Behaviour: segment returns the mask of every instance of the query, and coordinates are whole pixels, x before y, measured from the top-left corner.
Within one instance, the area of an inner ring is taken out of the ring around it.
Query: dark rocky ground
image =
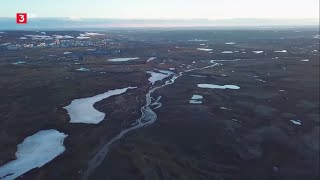
[[[313,37],[319,33],[319,29],[291,29],[289,30],[207,30],[127,31],[107,32],[116,43],[100,48],[93,52],[88,52],[85,47],[73,48],[50,48],[13,51],[1,50],[0,58],[0,165],[15,158],[16,147],[24,138],[44,129],[56,129],[69,135],[65,141],[66,152],[43,167],[29,172],[19,179],[80,179],[82,172],[86,169],[87,163],[100,148],[121,130],[129,126],[141,115],[139,111],[149,87],[148,76],[145,72],[154,68],[165,69],[176,67],[176,73],[187,69],[183,64],[199,67],[207,66],[211,60],[228,60],[241,59],[237,61],[223,61],[221,65],[212,68],[186,73],[172,85],[156,91],[154,95],[161,95],[163,106],[156,110],[158,120],[150,126],[130,133],[114,145],[104,161],[89,178],[100,180],[122,180],[132,179],[159,180],[163,179],[222,180],[262,180],[277,179],[282,180],[319,179],[319,40]],[[72,99],[96,95],[107,90],[137,85],[138,90],[132,90],[120,96],[109,98],[95,104],[96,108],[108,115],[106,120],[97,125],[71,124],[64,108]],[[232,84],[240,86],[241,90],[219,90],[201,89],[197,87],[198,82],[221,85]],[[122,63],[111,63],[106,60],[115,57],[141,57],[138,61]],[[22,32],[7,32],[10,36],[2,35],[1,44],[21,36]],[[201,94],[204,98],[202,105],[188,104],[193,94]],[[202,47],[198,44],[207,44],[203,47],[213,48],[212,54],[195,49]],[[80,67],[90,68],[91,72],[79,72],[74,70]],[[297,126],[289,121],[293,119],[300,119],[303,125]],[[195,38],[209,40],[208,42],[195,42],[187,41]],[[27,63],[18,65],[10,64],[23,58]],[[159,58],[147,64],[145,60],[153,56]],[[240,51],[232,54],[221,54],[221,51]],[[275,53],[274,51],[284,49],[289,53]],[[263,54],[253,54],[254,50],[263,50]],[[66,51],[73,51],[73,55],[62,55]],[[226,45],[225,42],[238,42],[234,45]],[[207,77],[195,77],[189,75],[201,75]],[[301,62],[307,58],[310,62]]]

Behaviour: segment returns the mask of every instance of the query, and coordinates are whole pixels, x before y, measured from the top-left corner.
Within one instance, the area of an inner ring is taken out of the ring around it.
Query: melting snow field
[[[295,125],[302,125],[301,121],[299,120],[289,120]]]
[[[124,62],[133,60],[137,60],[140,58],[136,57],[134,58],[118,58],[110,59],[107,61],[114,62]]]
[[[155,60],[157,57],[151,57],[146,61],[149,62]]]
[[[176,73],[173,72],[168,70],[157,70],[160,72],[164,74],[172,75]]]
[[[198,100],[190,100],[190,104],[202,104],[202,101]]]
[[[217,89],[231,89],[235,90],[240,89],[240,87],[235,85],[226,85],[220,86],[222,85],[207,84],[198,84],[198,87],[201,88]]]
[[[242,59],[235,59],[233,60],[210,60],[210,63],[223,62],[234,61],[238,61]]]
[[[202,104],[202,102],[203,96],[199,95],[193,95],[190,101],[190,104]]]
[[[27,62],[23,61],[18,61],[11,64],[15,65],[24,64]]]
[[[53,35],[54,38],[59,39],[73,39],[74,37],[73,36],[65,35]]]
[[[85,34],[80,34],[80,36],[96,36],[105,35],[103,34],[97,33],[89,32],[85,32]]]
[[[130,89],[134,89],[137,87],[129,87],[125,88],[112,90],[110,90],[102,94],[97,95],[92,97],[77,99],[72,101],[71,104],[63,108],[67,110],[70,117],[70,122],[73,123],[97,124],[106,118],[105,117],[105,113],[99,111],[94,108],[93,106],[95,103],[112,96],[119,95],[124,93],[128,90]]]
[[[232,51],[224,51],[220,53],[226,54],[230,54],[234,52]]]
[[[78,36],[77,39],[90,39],[90,37],[84,36]]]
[[[90,71],[90,69],[84,68],[82,67],[75,70],[79,71],[86,72]]]
[[[166,78],[169,77],[169,76],[174,74],[173,72],[165,70],[159,70],[159,74],[158,72],[148,71],[146,72],[149,74],[151,74],[151,77],[148,79],[151,84],[152,82],[152,86],[153,85],[156,83],[154,82],[161,81]]]
[[[64,52],[63,54],[65,55],[72,54],[72,52]]]
[[[94,33],[86,32],[83,34],[82,33],[76,38],[79,39],[88,39],[92,36],[96,36],[103,35],[105,34]]]
[[[25,35],[26,37],[30,37],[34,40],[51,40],[54,39],[50,36],[44,35]]]
[[[251,51],[256,54],[260,54],[264,52],[265,51]]]
[[[63,153],[65,149],[63,142],[67,135],[56,130],[44,130],[26,138],[22,143],[18,145],[18,149],[16,153],[16,160],[11,161],[4,165],[0,167],[0,179],[5,180],[10,180],[14,179],[35,168],[39,168],[52,160]]]
[[[202,48],[198,48],[196,49],[200,51],[204,51],[208,52],[214,50],[212,49]]]
[[[287,50],[282,50],[278,51],[274,51],[274,52],[281,53],[287,53]]]

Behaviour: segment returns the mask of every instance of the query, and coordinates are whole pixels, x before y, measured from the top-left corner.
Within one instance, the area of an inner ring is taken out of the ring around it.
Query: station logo
[[[19,24],[27,24],[27,20],[28,16],[27,18],[27,13],[17,13],[16,16],[16,23]]]

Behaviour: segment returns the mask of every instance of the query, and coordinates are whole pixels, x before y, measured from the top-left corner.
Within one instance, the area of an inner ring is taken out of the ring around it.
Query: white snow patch
[[[226,54],[230,54],[234,52],[232,51],[224,51],[220,53]]]
[[[203,96],[201,95],[193,95],[191,99],[194,100],[198,100],[203,99]]]
[[[233,45],[237,43],[234,42],[228,42],[224,44],[228,45]]]
[[[73,36],[65,35],[54,35],[52,36],[56,39],[73,39],[74,37]]]
[[[69,51],[62,53],[65,55],[72,54],[72,52],[67,52]]]
[[[202,104],[202,101],[196,100],[190,100],[190,102],[189,100],[190,104]]]
[[[63,142],[67,135],[56,130],[44,130],[35,134],[24,139],[22,143],[18,145],[18,149],[16,153],[16,160],[11,161],[4,165],[0,167],[0,179],[5,180],[10,180],[15,179],[27,172],[35,168],[39,168],[46,164],[55,158],[60,155],[65,151],[65,146],[64,148]]]
[[[89,39],[91,37],[86,37],[78,36],[77,39]]]
[[[207,84],[198,84],[198,87],[201,88],[217,89],[232,89],[236,90],[241,88],[240,87],[235,85],[224,85],[220,86],[222,85]]]
[[[152,86],[155,82],[160,81],[161,81],[166,78],[169,77],[169,76],[174,74],[173,72],[164,70],[159,70],[160,73],[151,71],[147,71],[148,74],[151,74],[151,77],[148,79],[151,84],[152,82]]]
[[[289,120],[295,125],[302,125],[301,121],[299,120]]]
[[[157,70],[161,73],[171,75],[176,74],[174,72],[167,70]]]
[[[146,61],[149,62],[155,60],[157,57],[151,57]]]
[[[190,101],[188,102],[191,104],[202,104],[202,102],[203,96],[201,95],[193,95]]]
[[[208,52],[214,50],[212,49],[202,48],[198,48],[196,49],[200,51],[204,51]]]
[[[22,40],[26,40],[28,38],[24,37],[21,37],[18,39]]]
[[[256,54],[260,54],[264,52],[265,51],[251,51]]]
[[[236,119],[232,119],[232,121],[239,123],[243,123],[241,121]]]
[[[210,60],[210,63],[223,62],[234,61],[238,61],[242,59],[235,59],[233,60]]]
[[[27,62],[23,61],[18,61],[11,64],[15,65],[24,64]]]
[[[304,59],[300,61],[306,62],[309,62],[309,59]]]
[[[256,80],[261,82],[265,83],[268,82],[260,78],[256,77]]]
[[[85,32],[85,34],[80,34],[80,36],[96,36],[105,35],[103,34],[91,32]]]
[[[9,42],[5,43],[2,43],[1,46],[6,46],[12,44]]]
[[[134,58],[118,58],[110,59],[107,61],[114,62],[122,62],[134,60],[138,60],[140,58],[136,57]]]
[[[30,37],[34,40],[51,40],[54,39],[50,36],[44,35],[25,35],[26,37]]]
[[[92,97],[77,99],[74,100],[67,106],[63,108],[67,110],[70,117],[70,123],[78,123],[93,124],[97,124],[101,122],[101,121],[105,119],[105,113],[99,111],[94,108],[93,106],[95,103],[112,96],[119,95],[124,93],[128,90],[130,89],[134,89],[137,87],[129,87],[125,88],[112,90],[110,90],[106,92]]]
[[[287,50],[282,50],[278,51],[274,51],[274,52],[281,53],[287,53]]]
[[[90,69],[84,68],[82,67],[75,70],[79,71],[86,72],[90,71]]]
[[[96,36],[103,35],[105,34],[95,33],[85,32],[84,34],[80,33],[82,34],[78,34],[80,35],[76,38],[79,39],[88,39],[92,36]]]

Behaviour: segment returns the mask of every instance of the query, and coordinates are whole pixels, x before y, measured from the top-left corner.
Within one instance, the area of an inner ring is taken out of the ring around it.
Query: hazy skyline
[[[130,18],[155,19],[191,19],[195,18],[214,19],[249,18],[293,19],[319,19],[319,0],[266,0],[262,1],[252,0],[180,0],[94,0],[29,0],[25,1],[17,0],[2,0],[1,5],[0,17],[15,17],[16,12],[25,12],[33,15],[37,17],[59,17],[82,18],[119,18],[123,19]]]

